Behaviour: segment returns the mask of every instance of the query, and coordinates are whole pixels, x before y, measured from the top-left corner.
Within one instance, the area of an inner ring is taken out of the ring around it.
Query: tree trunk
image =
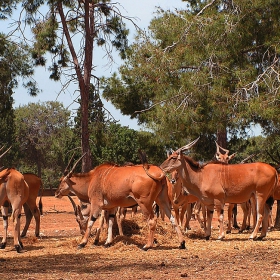
[[[280,229],[280,200],[277,200],[277,204],[276,217],[275,221],[274,228],[279,229]]]
[[[92,165],[90,148],[89,143],[89,130],[88,125],[89,121],[89,104],[90,84],[92,67],[93,53],[93,40],[95,35],[94,22],[94,17],[93,8],[89,1],[90,0],[85,0],[84,4],[85,10],[85,47],[84,70],[84,80],[83,78],[84,83],[83,90],[81,90],[81,125],[82,129],[81,134],[81,138],[82,154],[87,153],[87,155],[83,158],[82,163],[82,172],[87,172],[92,169]]]
[[[217,131],[217,141],[218,145],[220,145],[222,147],[226,149],[227,147],[227,133],[226,129],[221,130]]]
[[[90,81],[91,77],[92,63],[93,43],[94,33],[94,20],[92,7],[88,0],[84,0],[85,14],[85,47],[84,58],[85,56],[84,65],[84,76],[80,66],[77,55],[75,51],[71,37],[68,30],[61,2],[58,3],[58,10],[60,15],[64,33],[66,37],[70,52],[72,56],[75,67],[75,70],[77,75],[80,92],[81,100],[81,142],[82,154],[86,154],[82,160],[82,172],[87,172],[92,169],[91,154],[89,144],[88,114],[89,92]]]
[[[91,158],[91,154],[89,144],[89,139],[88,118],[88,106],[89,98],[88,97],[89,91],[88,87],[83,94],[81,91],[81,140],[82,154],[86,153],[86,155],[82,160],[82,172],[86,172],[90,171],[92,167]]]

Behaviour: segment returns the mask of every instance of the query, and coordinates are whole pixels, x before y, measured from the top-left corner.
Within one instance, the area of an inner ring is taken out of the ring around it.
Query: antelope
[[[171,173],[171,177],[167,181],[168,191],[168,195],[173,207],[175,213],[175,217],[178,223],[185,232],[189,229],[190,229],[189,222],[191,217],[192,209],[191,204],[198,201],[197,197],[186,192],[182,185],[182,182],[176,170]],[[185,218],[185,224],[184,221],[184,216]],[[180,210],[181,207],[181,212]]]
[[[108,226],[107,235],[107,239],[103,247],[107,247],[111,246],[113,239],[113,221],[110,221],[109,213],[107,211],[103,210],[102,210],[101,214],[99,217],[99,225],[96,229],[96,232],[93,244],[96,245],[99,243],[100,234],[104,224],[105,222]],[[80,228],[80,232],[83,236],[85,234],[87,226],[90,213],[90,205],[89,203],[85,204],[84,205],[83,209],[80,205],[77,205],[71,197],[69,194],[68,197],[70,201],[73,206],[76,218],[76,220]],[[111,215],[111,217],[115,217],[116,214]],[[122,233],[122,227],[121,230],[120,235],[124,235]],[[119,222],[118,225],[119,227]]]
[[[26,218],[26,222],[23,230],[21,234],[21,237],[25,237],[31,221],[33,216],[34,216],[35,222],[35,236],[38,237],[40,236],[40,215],[43,215],[42,206],[42,202],[43,184],[41,178],[40,179],[37,175],[30,173],[23,173],[24,180],[25,180],[29,187],[29,195],[27,201],[23,205],[24,211]],[[38,209],[36,201],[38,196],[38,195],[40,189],[39,207]]]
[[[185,249],[185,243],[181,231],[171,212],[171,206],[168,197],[166,182],[166,178],[164,174],[158,166],[148,164],[123,166],[119,166],[115,164],[105,163],[96,167],[88,173],[82,173],[74,174],[70,172],[65,176],[61,178],[59,187],[54,195],[58,198],[68,195],[70,191],[84,196],[84,199],[89,201],[91,206],[90,215],[86,231],[78,247],[80,249],[86,246],[92,227],[102,210],[107,210],[111,214],[115,214],[116,207],[129,207],[137,203],[145,217],[147,218],[149,231],[147,241],[142,250],[147,250],[153,247],[155,230],[157,221],[153,211],[153,202],[156,201],[161,208],[164,209],[165,213],[176,230],[180,244],[178,248]],[[76,185],[84,186],[78,189]]]
[[[7,199],[11,203],[12,209],[12,215],[11,215],[14,225],[14,244],[15,248],[18,253],[23,249],[23,245],[21,241],[20,232],[20,221],[21,211],[23,204],[27,201],[29,194],[29,188],[27,184],[24,179],[24,177],[21,173],[14,169],[5,169],[0,172],[0,203],[1,207]],[[2,207],[3,218],[4,230],[2,241],[0,245],[0,249],[4,249],[6,247],[7,239],[7,231],[8,223],[7,219],[8,213],[4,212],[8,209],[6,207]]]
[[[26,219],[25,220],[25,225],[23,230],[21,234],[21,237],[25,237],[33,216],[34,216],[35,222],[35,236],[39,238],[40,232],[40,215],[42,215],[42,190],[43,192],[42,186],[43,188],[42,182],[40,178],[34,174],[30,173],[24,173],[23,176],[26,183],[28,184],[29,188],[29,193],[27,201],[23,204],[23,207]],[[2,204],[2,209],[3,223],[8,223],[8,211],[9,205],[9,201],[7,200]],[[39,191],[41,188],[41,193],[39,201],[39,209],[38,209],[36,201],[38,196]],[[7,224],[6,228],[4,225],[6,232],[8,228],[8,224]]]
[[[225,238],[225,234],[223,228],[223,212],[225,203],[241,203],[249,200],[252,195],[255,195],[257,208],[257,222],[255,227],[249,239],[256,239],[258,231],[263,220],[263,225],[261,233],[258,239],[262,239],[267,235],[268,221],[268,209],[265,204],[271,205],[272,199],[272,195],[278,180],[278,176],[276,170],[271,166],[265,163],[256,162],[256,163],[233,164],[231,165],[219,163],[210,163],[201,165],[195,161],[190,157],[183,154],[184,151],[190,148],[200,139],[198,137],[196,140],[172,153],[160,166],[164,173],[177,170],[188,192],[198,197],[207,207],[207,224],[205,234],[206,239],[209,240],[211,235],[211,226],[215,203],[216,200],[219,205],[218,212],[220,227],[218,239],[221,240]]]
[[[102,228],[105,222],[108,226],[108,232],[107,239],[104,245],[106,247],[112,246],[113,238],[113,223],[116,217],[120,236],[123,236],[122,221],[125,217],[126,213],[126,208],[122,208],[118,207],[109,214],[108,211],[102,210],[99,220],[99,227],[97,227],[94,241],[94,245],[97,245],[99,243],[99,239]],[[87,226],[90,213],[90,205],[88,197],[86,197],[87,189],[82,194],[78,191],[72,190],[72,194],[73,193],[78,197],[81,203],[82,207],[74,202],[74,201],[69,194],[68,197],[73,207],[76,219],[80,229],[80,233],[83,235],[85,234]],[[87,183],[84,187],[83,183],[85,183],[81,179],[80,183],[76,181],[76,189],[82,188],[86,188],[88,187]],[[70,165],[73,158],[73,155],[70,161],[63,174],[68,174],[68,168]],[[137,204],[132,207],[132,215],[136,213],[137,209]],[[79,160],[78,160],[72,169],[69,173],[72,174]],[[112,219],[110,222],[110,218]]]
[[[256,206],[254,196],[252,196],[249,200],[240,204],[241,208],[243,212],[243,220],[241,228],[238,226],[236,217],[237,215],[237,204],[231,204],[231,202],[228,206],[228,225],[226,233],[231,233],[232,225],[236,228],[239,228],[239,233],[243,232],[246,228],[246,223],[248,218],[248,227],[250,227],[250,220],[251,210],[253,214],[253,217],[256,217],[256,212],[255,208]],[[236,153],[233,154],[229,156],[229,150],[226,149],[218,145],[218,144],[215,140],[217,150],[215,156],[217,161],[228,164],[231,159],[235,157]],[[255,155],[252,155],[240,162],[244,163],[253,157]],[[219,151],[221,150],[225,152],[224,154],[223,154]],[[232,219],[233,217],[233,221],[232,223]],[[255,222],[254,225],[255,227]]]
[[[75,201],[72,199],[70,195],[68,195],[68,197],[73,207],[76,219],[77,222],[80,228],[80,232],[83,236],[85,234],[87,226],[90,213],[90,204],[83,204],[84,207],[79,206],[81,205],[76,205]],[[104,210],[103,209],[99,218],[99,225],[96,229],[96,232],[93,244],[96,245],[99,243],[99,239],[102,228],[105,222],[106,225],[107,223],[108,228],[107,233],[108,231],[107,239],[104,245],[106,247],[107,247],[111,246],[113,239],[113,224],[111,221],[109,224],[109,217],[110,219],[108,212]],[[110,216],[115,217],[117,217],[116,218],[120,235],[123,236],[123,232],[121,222],[122,224],[122,220],[120,217],[122,214],[124,219],[125,215],[124,212],[125,212],[124,208],[117,208],[115,214]]]
[[[229,150],[226,149],[218,145],[218,144],[215,140],[217,150],[216,151],[215,156],[216,160],[220,162],[227,163],[236,156],[236,153],[233,153],[233,154],[229,156]],[[225,152],[224,154],[223,154],[219,151],[221,150]]]

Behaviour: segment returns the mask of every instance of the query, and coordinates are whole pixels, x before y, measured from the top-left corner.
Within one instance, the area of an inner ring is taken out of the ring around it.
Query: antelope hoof
[[[265,236],[260,236],[255,239],[258,241],[262,241]]]
[[[148,251],[149,247],[145,247],[145,246],[141,249],[144,251]]]
[[[186,241],[182,241],[179,247],[179,249],[186,249],[185,242]]]
[[[227,230],[226,233],[227,234],[231,233],[231,230]]]
[[[27,234],[23,233],[19,236],[23,238],[24,237],[26,237],[26,235]]]
[[[77,249],[83,249],[84,248],[86,244],[84,243],[82,243],[78,245]]]
[[[6,242],[0,244],[0,249],[5,249],[6,245]]]
[[[210,238],[210,236],[206,236],[205,239],[208,241]]]
[[[242,233],[243,233],[243,229],[241,229],[237,232]]]
[[[237,225],[233,225],[233,226],[235,229],[239,229],[241,228]]]
[[[98,245],[99,241],[100,240],[94,240],[94,244],[93,242],[94,245]]]
[[[23,248],[19,245],[15,245],[15,250],[16,248],[17,253],[20,253],[22,249]]]
[[[111,247],[112,243],[106,243],[105,242],[104,247],[107,248]]]

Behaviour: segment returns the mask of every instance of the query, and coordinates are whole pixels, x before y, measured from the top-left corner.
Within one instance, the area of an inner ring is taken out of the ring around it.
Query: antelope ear
[[[233,153],[235,154],[230,155],[228,160],[230,160],[235,157],[237,153]]]
[[[8,178],[9,173],[10,175],[10,170],[6,170],[4,174],[0,177],[0,180],[2,180],[6,182],[7,182]]]

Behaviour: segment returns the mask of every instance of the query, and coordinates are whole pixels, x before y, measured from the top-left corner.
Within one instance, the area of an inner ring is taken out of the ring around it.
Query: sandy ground
[[[191,221],[191,230],[184,234],[187,248],[183,250],[178,249],[178,239],[169,222],[159,219],[156,235],[159,245],[147,251],[140,250],[146,241],[147,227],[140,211],[133,219],[129,214],[123,225],[125,236],[116,236],[113,245],[107,249],[103,246],[106,236],[106,230],[103,230],[100,245],[92,246],[93,236],[84,249],[78,251],[77,247],[82,237],[74,217],[72,206],[67,198],[57,199],[53,197],[43,197],[43,208],[44,214],[41,218],[40,239],[34,236],[35,224],[33,220],[28,232],[27,237],[23,239],[24,249],[23,253],[17,253],[13,246],[13,233],[11,220],[9,227],[9,240],[6,248],[0,252],[0,279],[26,279],[30,280],[45,279],[54,279],[58,280],[75,279],[180,279],[269,279],[280,278],[280,231],[270,231],[265,241],[248,241],[249,231],[239,234],[237,229],[227,235],[225,241],[217,241],[218,232],[217,221],[213,222],[213,233],[211,239],[207,242],[203,237],[203,231],[195,220]],[[241,210],[238,217],[242,218]],[[21,222],[24,223],[24,215]]]

